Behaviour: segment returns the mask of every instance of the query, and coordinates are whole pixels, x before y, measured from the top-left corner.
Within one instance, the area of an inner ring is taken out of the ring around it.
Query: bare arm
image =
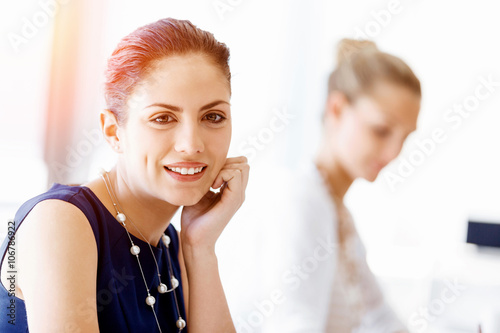
[[[182,286],[184,299],[185,308],[187,318],[189,315],[189,283],[188,279],[187,274],[182,247],[180,235],[179,231],[178,233],[179,245],[179,252],[178,254],[181,273]],[[189,319],[185,318],[183,319],[187,320]]]
[[[224,185],[219,193],[208,192],[196,205],[183,208],[181,219],[181,244],[189,288],[189,314],[187,324],[191,333],[205,333],[209,332],[226,333],[236,332],[231,316],[219,275],[217,259],[215,253],[215,243],[229,221],[244,201],[246,187],[248,180],[249,167],[245,156],[236,158],[229,158],[212,185],[213,189]]]
[[[99,332],[96,307],[97,249],[94,236],[89,222],[81,211],[73,205],[64,201],[51,199],[43,201],[36,205],[26,218],[19,230],[17,239],[19,258],[18,262],[19,272],[19,278],[18,285],[21,290],[25,301],[29,328],[31,333],[70,332],[76,331],[92,333]]]
[[[204,252],[188,246],[184,246],[184,256],[186,256],[186,267],[189,283],[189,310],[188,325],[191,332],[236,332],[231,318],[227,302],[221,282],[218,269],[217,260],[215,253],[210,251]]]

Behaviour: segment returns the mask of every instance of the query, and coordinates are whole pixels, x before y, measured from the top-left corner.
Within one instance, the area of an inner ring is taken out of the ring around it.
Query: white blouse
[[[252,322],[252,332],[275,333],[332,333],[363,332],[378,333],[408,331],[386,303],[377,282],[366,261],[366,253],[355,227],[351,216],[345,206],[336,207],[320,174],[313,164],[305,170],[282,183],[277,193],[269,187],[264,196],[268,205],[273,206],[272,215],[261,220],[260,226],[264,226],[266,232],[258,237],[264,251],[257,260],[260,277],[257,281],[254,304],[264,319],[260,323],[257,319]],[[340,251],[338,239],[339,220],[351,235],[345,241],[345,252]]]

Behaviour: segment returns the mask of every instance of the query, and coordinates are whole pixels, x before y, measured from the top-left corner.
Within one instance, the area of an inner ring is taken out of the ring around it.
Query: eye
[[[210,114],[206,114],[203,118],[211,123],[220,123],[227,119],[227,118],[217,113],[208,113]]]
[[[384,126],[374,126],[373,129],[374,133],[379,137],[381,138],[385,138],[389,136],[391,133],[390,129]]]
[[[175,120],[172,116],[165,114],[166,115],[161,115],[154,118],[150,121],[156,124],[160,124],[161,125],[170,123]]]

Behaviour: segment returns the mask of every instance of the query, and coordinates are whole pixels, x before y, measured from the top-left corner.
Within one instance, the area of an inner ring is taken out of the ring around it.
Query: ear
[[[101,130],[106,140],[110,145],[113,150],[117,152],[121,152],[119,132],[119,128],[118,121],[114,113],[106,109],[101,112],[100,116],[100,120]]]
[[[350,104],[345,94],[341,92],[337,91],[333,91],[329,93],[327,98],[325,114],[325,120],[329,120],[331,121],[338,122],[344,114],[345,110]]]

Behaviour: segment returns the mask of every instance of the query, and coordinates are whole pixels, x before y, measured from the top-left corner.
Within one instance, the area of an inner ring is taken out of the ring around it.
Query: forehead
[[[392,125],[404,127],[411,131],[415,129],[420,108],[420,97],[408,88],[403,86],[390,83],[380,82],[374,88],[369,95],[360,97],[356,102],[357,105],[366,115]]]
[[[167,102],[171,104],[200,103],[204,103],[208,99],[220,99],[229,101],[230,95],[230,89],[228,80],[219,68],[205,56],[201,54],[190,54],[167,57],[157,61],[150,68],[147,75],[137,86],[131,96],[147,102]]]

